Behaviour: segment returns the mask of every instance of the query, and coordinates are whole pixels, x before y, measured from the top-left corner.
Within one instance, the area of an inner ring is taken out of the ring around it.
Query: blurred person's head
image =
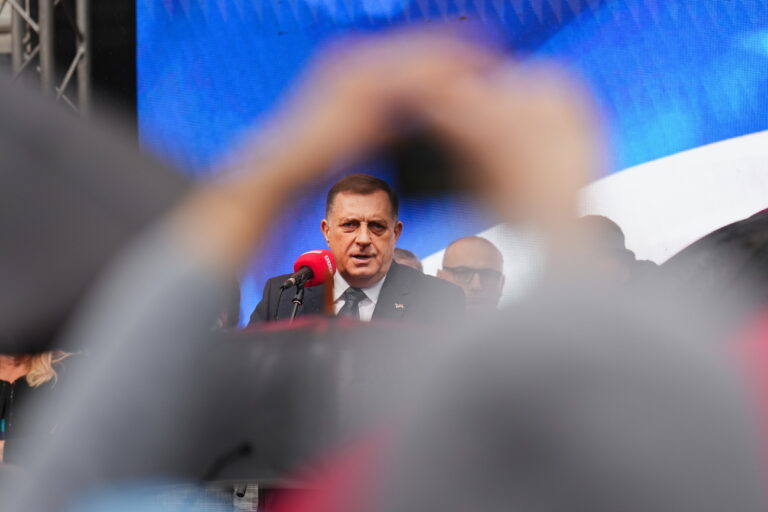
[[[57,373],[55,366],[72,354],[61,351],[49,351],[29,356],[29,371],[26,376],[27,383],[33,387],[37,387],[57,378]]]
[[[410,267],[423,273],[423,266],[421,262],[416,255],[412,252],[408,250],[400,248],[396,248],[394,251],[393,258],[396,263],[406,266]]]
[[[503,274],[503,256],[496,246],[485,238],[473,236],[457,239],[446,248],[443,258],[442,267],[438,271],[436,276],[459,286],[463,289],[466,297],[467,308],[471,310],[488,310],[495,309],[499,303],[505,282],[505,278]]]
[[[119,136],[119,118],[97,128],[87,125],[83,119],[74,119],[68,112],[40,100],[34,89],[13,84],[0,72],[0,143],[3,165],[0,175],[0,232],[8,235],[0,237],[0,273],[3,285],[0,293],[0,352],[18,354],[37,353],[56,348],[71,348],[54,345],[83,299],[111,260],[131,239],[167,211],[187,190],[189,178],[136,151]]]
[[[365,174],[352,174],[338,181],[328,192],[326,206],[326,218],[321,221],[321,230],[336,261],[337,270],[350,286],[361,288],[370,286],[380,281],[386,274],[391,266],[395,245],[402,231],[402,223],[398,219],[399,202],[397,196],[388,184],[380,179]]]
[[[590,254],[593,264],[610,280],[616,282],[625,282],[630,279],[636,262],[634,253],[626,248],[624,233],[616,223],[606,217],[597,215],[588,215],[580,218],[579,222],[593,244],[594,249]]]

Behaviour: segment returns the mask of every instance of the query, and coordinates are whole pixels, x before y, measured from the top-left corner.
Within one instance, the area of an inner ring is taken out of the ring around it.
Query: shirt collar
[[[334,282],[333,297],[334,302],[340,300],[343,294],[350,286],[337,270],[333,279]],[[368,287],[360,289],[365,293],[367,298],[371,300],[373,303],[377,303],[380,293],[387,276],[385,273],[385,276],[376,283]]]

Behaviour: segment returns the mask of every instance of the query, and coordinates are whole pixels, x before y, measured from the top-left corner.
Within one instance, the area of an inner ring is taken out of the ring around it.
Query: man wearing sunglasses
[[[467,309],[473,311],[494,311],[498,306],[505,283],[505,278],[503,274],[503,256],[496,246],[485,238],[470,236],[453,241],[446,249],[443,257],[442,268],[437,271],[437,277],[457,285],[463,289],[466,297]]]

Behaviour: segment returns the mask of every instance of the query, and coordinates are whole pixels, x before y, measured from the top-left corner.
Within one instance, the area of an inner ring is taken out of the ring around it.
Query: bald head
[[[496,309],[504,287],[503,264],[503,256],[497,247],[485,238],[474,236],[459,238],[446,247],[441,268],[438,272],[437,276],[461,287],[465,292],[468,309],[484,310]]]
[[[408,250],[400,248],[395,248],[393,255],[393,258],[396,263],[403,265],[408,266],[422,273],[423,273],[423,266],[421,262],[416,255],[412,252]]]
[[[468,236],[453,241],[446,249],[443,258],[443,266],[466,266],[491,269],[500,272],[503,270],[503,256],[497,247],[491,242],[484,238],[476,236]]]

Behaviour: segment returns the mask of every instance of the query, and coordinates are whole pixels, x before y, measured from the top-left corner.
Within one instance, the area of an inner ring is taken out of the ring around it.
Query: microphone
[[[301,254],[294,264],[294,272],[288,279],[284,281],[280,288],[284,290],[293,286],[304,286],[311,287],[324,283],[326,275],[335,273],[336,267],[335,261],[331,252],[324,249],[311,251]]]

